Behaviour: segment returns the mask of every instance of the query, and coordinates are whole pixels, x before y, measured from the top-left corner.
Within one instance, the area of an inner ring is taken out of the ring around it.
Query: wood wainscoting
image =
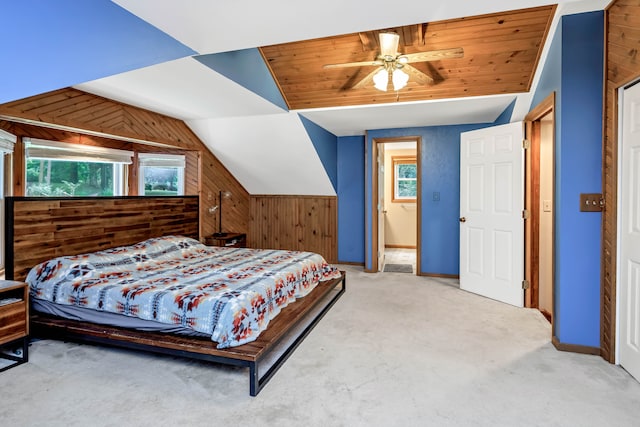
[[[253,195],[251,199],[250,209],[251,215],[251,224],[248,242],[249,247],[298,250],[320,253],[328,262],[333,263],[337,262],[337,196],[323,196]]]

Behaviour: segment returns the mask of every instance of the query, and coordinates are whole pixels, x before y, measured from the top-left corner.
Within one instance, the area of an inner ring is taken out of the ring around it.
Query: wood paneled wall
[[[261,47],[260,51],[273,74],[289,107],[293,109],[401,102],[523,92],[529,90],[540,55],[556,9],[555,5],[524,9],[383,29],[400,34],[399,52],[415,53],[441,49],[462,48],[465,52],[463,58],[448,58],[427,62],[417,62],[410,64],[433,79],[433,83],[425,83],[411,76],[405,89],[399,92],[378,90],[370,83],[356,90],[350,89],[375,68],[369,67],[356,67],[325,69],[323,65],[349,62],[372,61],[379,52],[378,31],[361,32]]]
[[[21,137],[25,136],[83,144],[108,146],[114,148],[123,148],[141,152],[174,152],[178,149],[186,152],[186,170],[185,193],[200,196],[200,235],[204,236],[217,231],[217,217],[207,212],[210,206],[217,204],[217,197],[220,190],[232,192],[233,198],[225,201],[223,220],[223,231],[249,232],[249,195],[244,188],[185,124],[180,120],[110,100],[71,88],[67,88],[0,105],[0,127]],[[15,195],[23,195],[24,164],[20,152],[23,144],[17,143],[14,159],[13,189]],[[135,181],[135,176],[129,178]]]
[[[275,196],[261,195],[251,197],[251,228],[248,241],[249,247],[298,250],[316,252],[324,256],[328,262],[337,262],[337,196]]]
[[[617,232],[616,223],[617,219],[618,133],[618,102],[617,89],[640,78],[640,11],[640,2],[636,0],[614,0],[606,10],[605,19],[606,36],[605,69],[605,105],[603,153],[603,193],[605,200],[602,229],[601,326],[601,356],[612,363],[615,361],[616,310],[616,286]]]

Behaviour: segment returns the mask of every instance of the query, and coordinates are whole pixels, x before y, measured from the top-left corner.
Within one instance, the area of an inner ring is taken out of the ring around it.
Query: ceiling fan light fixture
[[[384,69],[380,69],[374,76],[373,79],[375,88],[382,91],[387,91],[387,87],[389,79],[389,74],[387,70],[383,68]]]
[[[403,88],[407,85],[409,79],[409,75],[397,67],[393,72],[392,77],[392,81],[394,88],[395,92]]]

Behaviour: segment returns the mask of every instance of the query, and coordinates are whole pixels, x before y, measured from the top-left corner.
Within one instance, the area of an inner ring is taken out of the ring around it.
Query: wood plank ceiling
[[[290,109],[299,109],[399,102],[525,92],[529,90],[556,7],[551,5],[541,7],[428,23],[424,23],[262,47],[260,49]],[[382,92],[370,85],[356,90],[351,87],[376,68],[370,66],[329,69],[323,69],[324,64],[367,61],[375,60],[379,51],[378,32],[394,31],[400,36],[399,51],[404,54],[460,47],[465,51],[463,58],[410,64],[435,80],[431,84],[421,84],[411,77],[406,87],[397,92],[392,91]]]

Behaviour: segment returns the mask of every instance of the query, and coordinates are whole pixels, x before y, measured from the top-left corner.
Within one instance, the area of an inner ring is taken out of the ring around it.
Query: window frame
[[[24,137],[25,148],[24,153],[24,191],[27,195],[29,184],[27,176],[28,171],[27,165],[30,160],[42,160],[52,162],[66,162],[111,164],[113,168],[113,177],[112,192],[114,197],[128,195],[127,181],[128,167],[132,162],[134,152],[132,151],[99,146],[72,143],[34,138]],[[73,197],[73,195],[69,196],[52,195],[39,197]],[[109,197],[111,196],[87,196],[85,197]]]
[[[402,197],[398,196],[398,185],[400,181],[416,181],[416,193],[417,191],[417,177],[412,179],[406,178],[398,179],[398,166],[405,164],[411,164],[415,165],[417,174],[417,156],[392,156],[391,160],[392,160],[393,173],[392,176],[392,203],[417,203],[417,195],[412,197]]]
[[[177,191],[177,196],[185,196],[186,156],[182,154],[150,153],[138,153],[138,196],[146,196],[145,181],[145,174],[146,168],[154,167],[161,168],[174,168],[178,170]]]

